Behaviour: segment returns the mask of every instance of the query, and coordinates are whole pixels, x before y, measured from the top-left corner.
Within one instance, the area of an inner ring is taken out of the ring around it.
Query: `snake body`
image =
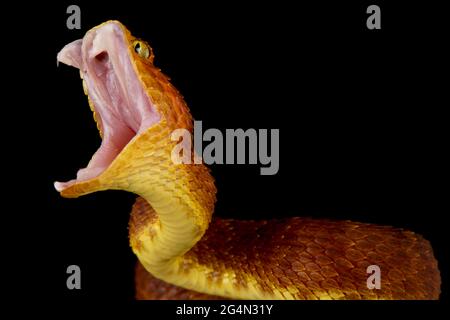
[[[98,191],[110,189],[123,190],[137,194],[138,198],[132,209],[129,227],[130,244],[140,263],[136,269],[136,297],[142,299],[210,299],[217,298],[246,299],[438,299],[440,292],[440,273],[429,242],[416,233],[391,227],[347,221],[316,220],[307,218],[294,218],[265,221],[246,221],[212,218],[216,197],[216,188],[209,169],[202,164],[177,164],[172,161],[171,154],[178,141],[172,141],[171,134],[175,129],[184,128],[192,133],[193,127],[191,114],[181,95],[170,83],[168,78],[153,64],[153,53],[147,43],[135,38],[119,21],[108,21],[88,31],[83,39],[66,45],[57,56],[59,61],[79,68],[86,94],[102,138],[102,144],[86,168],[79,171],[76,179],[54,185],[63,197],[76,197]],[[381,289],[369,289],[367,267],[371,265],[378,265],[381,271]]]

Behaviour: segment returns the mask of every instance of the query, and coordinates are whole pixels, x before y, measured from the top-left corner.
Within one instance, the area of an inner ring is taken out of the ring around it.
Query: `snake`
[[[64,46],[57,56],[57,61],[79,69],[83,87],[101,138],[101,143],[86,167],[78,170],[75,178],[66,182],[55,182],[54,187],[63,197],[74,198],[102,190],[121,190],[138,195],[129,219],[129,243],[138,261],[135,271],[136,299],[243,299],[266,300],[293,299],[297,300],[416,299],[424,300],[439,299],[441,282],[438,264],[429,241],[414,232],[395,227],[366,223],[297,217],[256,220],[222,219],[213,215],[217,191],[210,169],[203,163],[175,163],[171,156],[179,141],[173,139],[172,134],[177,129],[193,130],[193,118],[184,99],[165,74],[155,66],[153,50],[147,42],[133,36],[121,22],[112,19],[91,29],[83,37]],[[369,286],[369,266],[378,266],[379,286],[375,288]]]

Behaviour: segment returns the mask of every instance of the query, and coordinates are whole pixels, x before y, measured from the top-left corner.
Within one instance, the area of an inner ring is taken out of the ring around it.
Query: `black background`
[[[13,94],[29,109],[21,117],[30,130],[22,136],[19,132],[13,142],[21,141],[25,147],[18,149],[26,154],[16,161],[34,185],[26,198],[16,199],[27,214],[26,226],[31,227],[32,253],[27,256],[26,270],[40,269],[38,296],[69,301],[108,299],[127,301],[133,300],[133,271],[136,260],[128,244],[127,224],[134,195],[116,191],[108,191],[74,199],[63,199],[53,188],[53,180],[65,181],[74,177],[78,168],[84,167],[99,145],[100,139],[83,91],[77,70],[66,66],[56,67],[56,54],[66,43],[82,37],[87,30],[109,19],[119,19],[136,36],[148,41],[155,52],[155,62],[184,96],[196,120],[203,120],[203,128],[280,128],[280,170],[276,176],[260,176],[258,165],[217,165],[211,167],[219,190],[216,216],[240,219],[263,219],[286,216],[310,216],[320,218],[344,219],[396,226],[415,231],[430,240],[439,263],[443,282],[441,299],[447,300],[448,260],[444,217],[449,212],[443,209],[444,102],[442,98],[446,84],[441,80],[444,73],[445,39],[439,14],[443,8],[424,3],[347,2],[338,1],[292,4],[277,2],[243,4],[238,2],[193,3],[127,2],[118,4],[80,2],[82,30],[68,30],[66,8],[71,2],[49,5],[39,4],[17,11],[23,13],[13,29],[20,34],[12,40],[17,53],[18,39],[26,38],[27,50],[20,50],[20,72],[14,81],[21,85],[25,74],[27,91]],[[66,290],[66,266],[78,264],[82,271],[82,291]],[[379,4],[382,11],[382,30],[366,29],[366,7],[371,4]],[[390,304],[390,307],[411,308],[402,304]],[[24,190],[20,180],[17,189]]]

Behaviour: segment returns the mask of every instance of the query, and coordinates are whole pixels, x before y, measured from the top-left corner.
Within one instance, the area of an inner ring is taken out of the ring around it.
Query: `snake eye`
[[[151,56],[151,49],[146,43],[142,41],[137,40],[133,42],[133,47],[136,53],[141,57],[147,59]]]

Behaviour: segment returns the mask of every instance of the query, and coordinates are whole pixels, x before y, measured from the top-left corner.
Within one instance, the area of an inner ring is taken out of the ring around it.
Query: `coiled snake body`
[[[409,231],[382,226],[346,221],[333,221],[299,218],[265,221],[245,221],[212,219],[217,190],[209,171],[203,164],[175,164],[171,158],[171,153],[178,141],[172,141],[171,134],[175,129],[182,128],[192,131],[192,118],[182,97],[163,74],[153,64],[153,54],[148,44],[133,37],[123,25],[116,21],[108,21],[88,31],[84,38],[66,45],[58,55],[58,61],[79,68],[84,88],[103,141],[86,168],[79,170],[76,179],[63,183],[55,182],[55,188],[65,197],[76,197],[97,191],[109,189],[125,190],[139,195],[132,211],[129,228],[131,247],[141,263],[136,270],[136,296],[143,299],[212,298],[257,299],[438,299],[440,292],[440,275],[430,244],[419,235]],[[381,289],[369,289],[367,285],[367,268],[371,265],[378,265],[381,271]]]

